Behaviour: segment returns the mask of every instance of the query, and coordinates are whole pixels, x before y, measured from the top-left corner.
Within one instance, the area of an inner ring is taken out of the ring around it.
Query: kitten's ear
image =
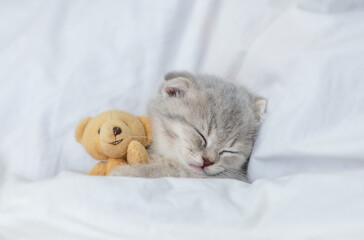
[[[165,75],[165,81],[161,89],[161,93],[163,96],[172,97],[184,97],[189,90],[192,86],[191,77],[192,79],[193,75],[187,72],[172,72]]]
[[[180,77],[186,78],[191,80],[192,78],[193,80],[194,76],[192,73],[185,71],[173,71],[171,72],[167,72],[169,73],[165,74],[164,79],[166,81],[174,79]]]
[[[255,116],[257,120],[260,120],[264,114],[266,110],[267,102],[267,100],[263,98],[259,97],[255,97],[254,102],[254,110]]]

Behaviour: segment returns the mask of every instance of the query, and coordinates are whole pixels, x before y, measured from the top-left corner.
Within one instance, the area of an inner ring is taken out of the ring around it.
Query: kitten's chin
[[[203,170],[205,174],[211,176],[216,175],[224,171],[225,169],[225,168],[220,166],[212,165],[213,166],[205,167]]]
[[[194,171],[198,173],[205,173],[203,168],[201,166],[191,165],[193,164],[188,164],[188,167]]]

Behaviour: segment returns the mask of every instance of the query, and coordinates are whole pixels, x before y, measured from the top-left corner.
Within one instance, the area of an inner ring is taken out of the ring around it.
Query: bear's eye
[[[100,134],[100,127],[98,130],[98,134]]]

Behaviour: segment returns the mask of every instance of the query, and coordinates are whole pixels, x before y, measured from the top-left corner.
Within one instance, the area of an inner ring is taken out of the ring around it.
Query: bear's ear
[[[146,136],[146,141],[143,141],[145,147],[149,146],[152,140],[152,130],[150,121],[148,116],[137,116],[138,120],[139,119],[143,126],[145,130]]]
[[[88,117],[80,121],[76,128],[75,133],[75,137],[78,142],[81,143],[84,132],[85,129],[88,123],[91,119],[91,117]]]

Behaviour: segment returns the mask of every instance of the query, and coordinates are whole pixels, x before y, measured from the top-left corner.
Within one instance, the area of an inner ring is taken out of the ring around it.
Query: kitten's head
[[[158,95],[150,102],[149,111],[153,129],[153,142],[151,148],[154,152],[167,158],[177,159],[182,164],[198,174],[215,175],[226,170],[239,170],[249,158],[261,116],[265,110],[266,100],[252,96],[245,88],[221,80],[217,77],[206,75],[196,75],[186,72],[173,72],[165,75],[165,80],[161,85]]]

